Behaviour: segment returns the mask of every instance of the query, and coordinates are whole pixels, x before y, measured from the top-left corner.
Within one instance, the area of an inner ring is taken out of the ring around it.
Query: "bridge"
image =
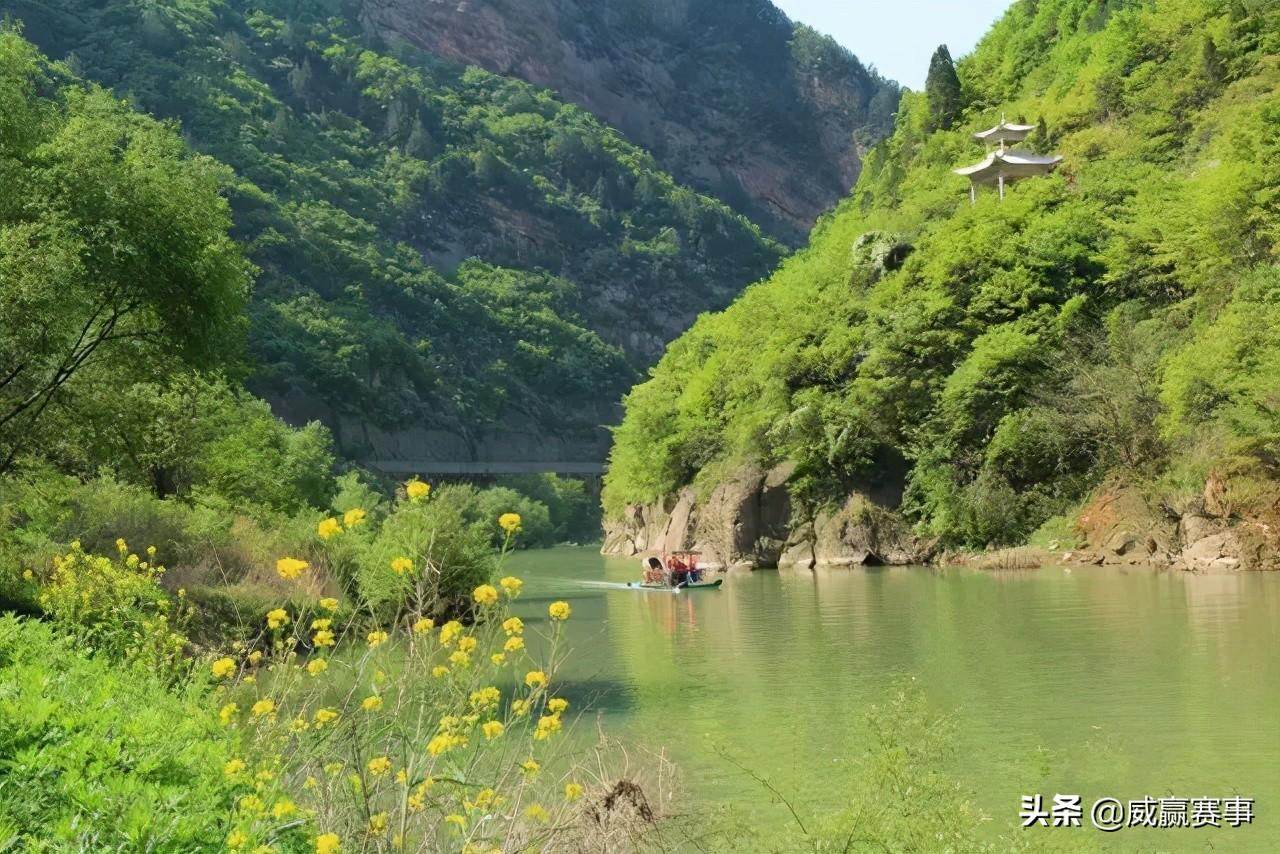
[[[607,464],[600,462],[566,461],[437,461],[396,459],[392,460],[366,460],[366,465],[389,474],[408,474],[450,476],[486,476],[541,473],[551,473],[564,475],[599,476],[605,473]]]

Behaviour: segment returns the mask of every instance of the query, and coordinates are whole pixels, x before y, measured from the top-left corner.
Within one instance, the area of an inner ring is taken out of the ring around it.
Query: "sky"
[[[913,89],[922,90],[930,57],[939,44],[946,44],[955,59],[969,52],[990,27],[1011,4],[1010,0],[861,0],[772,0],[793,20],[801,22],[833,37],[866,64],[874,65],[881,74]]]

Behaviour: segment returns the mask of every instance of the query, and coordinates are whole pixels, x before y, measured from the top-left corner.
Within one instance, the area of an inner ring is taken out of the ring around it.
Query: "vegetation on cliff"
[[[407,47],[380,45],[360,32],[357,5],[343,2],[133,2],[129,0],[18,2],[6,11],[41,49],[153,117],[177,120],[188,143],[233,168],[220,175],[239,239],[259,273],[250,309],[251,388],[276,400],[308,401],[307,411],[342,414],[390,428],[424,422],[465,435],[505,420],[524,419],[549,430],[594,432],[633,377],[633,366],[645,363],[699,311],[724,305],[744,284],[765,274],[780,255],[777,247],[724,205],[679,186],[646,154],[586,113],[529,84],[443,62]],[[357,456],[364,450],[354,438],[341,449]]]
[[[1201,492],[1211,472],[1226,478],[1238,511],[1274,490],[1280,458],[1280,412],[1274,376],[1280,355],[1279,176],[1272,165],[1280,159],[1280,13],[1273,4],[1226,0],[1158,0],[1144,4],[1044,0],[1017,3],[957,68],[964,108],[951,131],[924,94],[905,97],[894,134],[869,154],[853,195],[815,228],[810,245],[722,313],[702,317],[628,397],[625,421],[617,431],[605,496],[607,512],[651,500],[743,461],[796,461],[793,492],[812,503],[834,502],[881,479],[906,490],[902,508],[926,532],[953,544],[1017,543],[1054,515],[1070,512],[1107,473],[1119,470],[1170,496]],[[1039,125],[1028,145],[1066,157],[1054,176],[1016,183],[1002,202],[986,191],[971,208],[965,181],[949,170],[981,157],[971,134],[1003,116]]]

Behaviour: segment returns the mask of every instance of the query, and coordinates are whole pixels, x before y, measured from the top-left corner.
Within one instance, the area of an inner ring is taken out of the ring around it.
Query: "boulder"
[[[1182,560],[1188,570],[1195,572],[1214,573],[1235,571],[1241,567],[1240,548],[1235,536],[1230,532],[1222,532],[1203,537],[1184,546],[1182,553]]]

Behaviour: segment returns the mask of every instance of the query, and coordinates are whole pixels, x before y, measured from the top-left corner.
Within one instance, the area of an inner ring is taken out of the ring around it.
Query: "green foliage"
[[[154,8],[120,0],[94,4],[62,1],[19,5],[15,13],[33,42],[153,115],[180,120],[188,142],[236,170],[223,175],[238,237],[261,272],[250,312],[251,389],[275,401],[287,401],[282,413],[326,411],[391,428],[430,425],[463,434],[515,419],[593,444],[637,365],[651,359],[660,341],[624,332],[638,318],[659,316],[669,330],[708,307],[722,307],[743,284],[767,273],[781,249],[724,205],[679,186],[646,154],[578,108],[564,104],[547,91],[474,68],[464,70],[402,45],[388,46],[365,34],[349,4],[194,0]],[[357,457],[370,450],[345,435],[342,452]]]
[[[19,452],[42,450],[42,420],[58,410],[68,392],[88,370],[106,371],[151,359],[173,359],[185,364],[210,366],[238,357],[250,269],[229,236],[230,210],[219,192],[228,171],[207,156],[189,156],[175,129],[139,115],[100,89],[73,82],[63,67],[48,62],[6,25],[0,32],[0,182],[6,189],[0,204],[0,472],[9,468]]]
[[[961,83],[956,71],[952,58],[946,45],[940,45],[935,51],[930,60],[925,87],[925,91],[929,105],[929,128],[936,130],[949,130],[961,115],[964,107],[964,98]]]
[[[170,692],[165,684],[139,667],[122,666],[102,657],[90,657],[45,623],[5,616],[0,617],[0,756],[0,789],[9,794],[0,800],[0,840],[39,850],[177,850],[197,852],[222,850],[226,818],[235,803],[235,790],[222,774],[223,764],[233,755],[232,742],[215,717],[200,686]]]
[[[1266,4],[1224,6],[1200,0],[1125,4],[1018,2],[956,70],[968,102],[952,130],[929,131],[936,99],[907,94],[893,135],[868,154],[853,196],[817,225],[807,248],[786,261],[768,282],[749,288],[727,312],[702,316],[628,397],[603,493],[607,513],[657,498],[739,462],[797,462],[793,491],[809,502],[837,504],[878,478],[897,477],[906,490],[904,509],[922,530],[955,545],[1002,544],[1024,540],[1048,518],[1069,512],[1108,471],[1119,468],[1148,479],[1198,453],[1198,442],[1220,443],[1219,462],[1247,460],[1274,478],[1275,416],[1274,269],[1280,238],[1280,176],[1260,165],[1280,157],[1280,67],[1273,62],[1280,12]],[[1054,176],[1015,183],[1002,203],[986,192],[970,207],[965,180],[950,171],[981,156],[970,136],[1003,114],[1042,119],[1037,141],[1066,157]]]

